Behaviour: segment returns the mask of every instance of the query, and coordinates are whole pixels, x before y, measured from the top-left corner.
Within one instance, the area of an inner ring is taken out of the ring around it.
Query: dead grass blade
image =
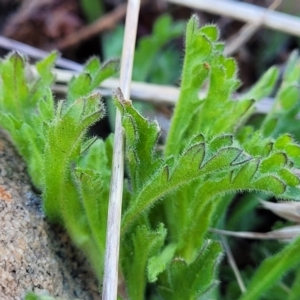
[[[102,299],[105,300],[113,300],[117,299],[118,289],[118,268],[119,256],[121,215],[124,169],[124,143],[123,130],[121,122],[121,114],[117,110],[115,126],[114,147],[111,185],[109,202],[107,228],[106,243],[105,264]],[[138,19],[140,4],[140,0],[129,0],[127,10],[123,48],[121,63],[120,78],[120,87],[126,100],[129,100],[135,44]]]
[[[262,25],[267,15],[270,11],[274,10],[281,4],[282,0],[274,0],[273,2],[265,12],[263,16],[256,22],[251,22],[247,23],[240,29],[238,33],[233,36],[229,41],[226,41],[225,47],[224,54],[228,56],[232,55],[245,44],[249,41],[249,40],[256,32]]]
[[[249,23],[256,23],[262,18],[265,13],[266,9],[258,6],[242,2],[235,1],[213,0],[206,1],[192,0],[168,0],[168,2],[176,4],[181,6],[185,6],[197,9],[217,15],[226,16],[238,20]],[[294,16],[274,11],[270,11],[265,17],[263,21],[262,26],[290,34],[296,36],[300,36],[300,21],[299,17]]]
[[[262,207],[271,211],[275,214],[287,220],[292,221],[298,223],[300,223],[300,203],[296,201],[290,201],[274,203],[266,201],[260,200],[259,199],[260,203],[264,206]]]
[[[300,225],[297,225],[293,226],[289,226],[276,230],[265,233],[251,232],[243,232],[231,231],[213,228],[210,229],[210,233],[211,232],[223,235],[241,238],[254,239],[266,240],[275,239],[289,241],[295,238],[300,235]]]
[[[223,236],[221,236],[222,243],[228,259],[228,262],[233,271],[236,278],[239,286],[242,293],[244,293],[246,292],[246,288],[236,263],[230,248],[228,244],[227,239]]]

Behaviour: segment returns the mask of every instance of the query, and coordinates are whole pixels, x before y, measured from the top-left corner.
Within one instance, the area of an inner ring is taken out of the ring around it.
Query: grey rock
[[[64,229],[58,226],[49,225],[42,211],[41,199],[33,193],[27,173],[25,164],[8,141],[4,133],[0,131],[0,300],[14,300],[23,299],[27,291],[33,291],[37,293],[47,294],[67,300],[80,299],[99,299],[100,295],[95,277],[89,265],[81,252],[74,248]]]

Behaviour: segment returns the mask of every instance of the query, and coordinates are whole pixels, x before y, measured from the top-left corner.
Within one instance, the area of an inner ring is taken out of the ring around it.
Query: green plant
[[[151,298],[156,299],[193,299],[222,298],[217,289],[218,283],[217,271],[222,255],[221,243],[209,233],[209,226],[219,224],[234,194],[243,191],[253,191],[265,193],[283,199],[300,199],[299,179],[295,173],[295,168],[299,168],[300,146],[287,134],[274,134],[267,122],[273,117],[267,116],[263,127],[258,131],[244,125],[254,111],[252,96],[261,97],[272,89],[276,78],[275,70],[269,71],[244,99],[233,101],[232,95],[239,85],[235,60],[223,56],[224,45],[218,41],[218,29],[211,24],[200,28],[196,16],[187,23],[186,38],[186,50],[183,68],[181,89],[163,154],[156,149],[159,132],[158,123],[147,121],[131,104],[115,98],[116,107],[121,111],[126,141],[126,162],[128,179],[125,187],[121,234],[120,270],[123,274],[128,298],[132,300],[144,299],[146,287],[152,282]],[[54,53],[38,65],[39,78],[29,82],[25,75],[23,58],[13,53],[1,63],[0,125],[9,131],[17,148],[27,163],[33,182],[42,192],[44,208],[49,220],[61,222],[65,226],[76,245],[82,249],[90,260],[100,281],[102,277],[105,239],[107,203],[109,188],[111,157],[112,153],[111,138],[105,141],[86,137],[87,128],[103,115],[103,109],[97,94],[89,94],[102,80],[114,72],[115,63],[101,65],[95,58],[88,62],[83,73],[71,81],[67,98],[55,105],[49,86],[54,79],[49,70],[55,58]],[[253,277],[246,292],[240,299],[257,299],[288,271],[299,264],[299,237],[275,255],[264,261]],[[286,84],[299,80],[299,74],[292,68],[287,70]],[[283,105],[291,102],[289,93],[281,92],[279,98]],[[207,92],[203,98],[199,98],[199,88],[207,85]],[[294,295],[297,290],[298,274],[293,289]]]
[[[173,21],[169,15],[166,14],[161,16],[155,21],[151,35],[140,38],[135,51],[132,80],[140,82],[147,82],[161,84],[172,84],[180,77],[180,70],[177,63],[181,60],[179,51],[177,51],[171,41],[181,36],[184,31],[184,23],[181,21]],[[115,30],[104,35],[102,44],[104,56],[107,58],[113,56],[120,57],[122,52],[122,42],[124,34],[124,26],[119,25]],[[135,101],[133,106],[141,112],[149,113],[149,111],[153,111],[153,105],[149,103]],[[107,107],[108,115],[112,129],[114,128],[115,112],[115,107],[112,101],[107,101]]]
[[[104,2],[101,0],[95,0],[89,1],[85,0],[81,0],[80,3],[81,6],[86,17],[88,22],[91,23],[95,21],[101,16],[103,15],[104,11]]]
[[[258,130],[240,144],[234,136],[250,114],[255,101],[246,99],[238,102],[232,101],[231,96],[239,84],[236,75],[236,66],[234,60],[226,58],[222,55],[223,44],[217,41],[218,33],[215,27],[210,25],[198,29],[197,21],[193,18],[187,26],[186,41],[186,52],[183,70],[181,92],[174,114],[165,149],[165,159],[154,152],[158,133],[156,124],[147,122],[131,106],[121,105],[126,136],[127,150],[126,154],[132,186],[132,199],[129,206],[123,215],[122,232],[126,240],[143,226],[149,226],[150,233],[158,222],[163,222],[168,230],[167,242],[159,253],[155,257],[160,261],[160,268],[154,269],[150,263],[155,259],[150,256],[143,259],[149,261],[148,270],[150,278],[156,279],[165,299],[182,299],[183,295],[189,295],[190,299],[198,299],[209,285],[213,286],[215,280],[213,274],[206,277],[208,283],[200,285],[200,280],[205,280],[198,274],[203,274],[201,267],[214,270],[218,251],[210,251],[211,259],[207,258],[205,264],[199,265],[193,271],[193,267],[201,258],[201,249],[205,248],[208,227],[215,223],[220,214],[220,207],[224,209],[222,202],[226,200],[222,195],[242,191],[262,191],[283,198],[299,199],[299,180],[291,168],[293,164],[298,167],[299,146],[284,134],[276,140],[264,138]],[[205,99],[199,99],[198,95],[199,89],[208,79],[209,87]],[[129,276],[139,272],[135,269],[128,272],[128,286],[131,282],[141,286],[141,281],[137,283]],[[156,217],[151,216],[150,208],[158,201],[163,199],[162,203],[157,204],[161,210],[153,208]],[[134,251],[130,248],[133,256],[138,258],[140,249],[135,244]],[[139,298],[129,293],[129,299],[143,299],[141,294]],[[180,267],[173,269],[173,264],[180,264]],[[286,271],[280,270],[281,277]],[[132,263],[129,268],[137,268]],[[186,277],[188,284],[183,283]],[[131,289],[136,292],[136,286]],[[165,233],[161,232],[162,238]]]
[[[172,40],[181,36],[184,30],[184,23],[181,21],[173,21],[169,15],[166,14],[161,16],[155,21],[151,35],[143,37],[139,40],[135,53],[133,71],[133,80],[145,82],[145,81],[155,83],[164,84],[171,83],[178,78],[180,74],[178,67],[178,61],[180,61],[180,55],[171,43]],[[124,26],[118,26],[115,30],[104,35],[103,51],[106,58],[113,56],[120,57],[122,52],[122,38],[124,35]]]
[[[18,53],[13,53],[1,62],[0,70],[2,78],[0,96],[0,122],[2,127],[10,132],[16,147],[26,162],[33,183],[42,193],[44,210],[49,220],[59,222],[65,226],[76,245],[86,253],[94,266],[98,278],[102,279],[102,269],[105,241],[107,196],[109,191],[110,169],[111,139],[107,139],[105,143],[94,138],[87,138],[86,133],[88,128],[103,116],[104,110],[99,94],[89,94],[101,81],[110,76],[116,71],[117,64],[114,60],[101,65],[96,58],[91,59],[87,64],[83,73],[71,80],[66,101],[59,101],[56,106],[50,88],[54,78],[50,71],[52,65],[56,58],[56,53],[52,54],[36,66],[39,74],[38,78],[29,81],[25,74],[27,66],[26,61]],[[92,226],[99,228],[96,232]]]

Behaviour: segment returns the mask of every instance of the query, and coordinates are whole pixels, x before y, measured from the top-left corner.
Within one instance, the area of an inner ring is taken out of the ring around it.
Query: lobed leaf
[[[166,235],[166,230],[161,223],[156,230],[157,231],[151,230],[144,225],[136,227],[134,231],[131,233],[132,237],[131,239],[127,239],[126,243],[123,247],[125,253],[121,254],[124,258],[123,263],[124,273],[127,284],[128,295],[130,299],[135,300],[141,300],[145,298],[145,289],[147,281],[147,276],[146,269],[149,259],[153,256],[157,255],[160,249],[163,245]]]
[[[159,169],[162,163],[161,161],[155,153],[155,149],[159,134],[159,128],[157,122],[149,122],[138,113],[131,105],[125,104],[115,98],[117,107],[122,111],[123,117],[122,121],[125,129],[126,127],[126,156],[129,162],[129,170],[132,183],[133,191],[135,191],[154,173]]]
[[[231,58],[225,58],[222,54],[223,48],[223,44],[217,41],[218,33],[215,26],[209,25],[199,29],[198,26],[198,19],[194,16],[190,20],[187,26],[186,37],[186,52],[183,69],[181,86],[179,98],[173,116],[170,129],[165,148],[165,155],[179,155],[189,141],[190,138],[200,132],[209,137],[235,131],[250,115],[254,102],[253,100],[242,100],[238,103],[231,100],[231,94],[236,90],[239,85],[237,77],[237,67],[235,61]],[[199,99],[199,89],[206,89],[206,95],[201,99]]]
[[[45,145],[44,135],[47,130],[47,122],[53,117],[54,107],[52,94],[49,86],[53,83],[54,77],[50,70],[55,61],[57,55],[53,53],[42,61],[37,64],[37,69],[40,77],[31,79],[26,76],[26,72],[29,67],[26,60],[17,53],[11,53],[5,60],[1,61],[0,66],[1,87],[0,92],[0,102],[1,112],[0,125],[10,133],[15,144],[20,154],[22,155],[28,166],[28,170],[34,184],[38,189],[42,189],[43,185],[43,152]]]
[[[173,258],[177,247],[177,245],[171,243],[166,246],[158,255],[154,256],[149,260],[147,269],[148,275],[148,279],[150,283],[156,281],[159,274],[161,274],[166,268]]]
[[[221,257],[222,250],[220,244],[214,241],[208,240],[199,253],[198,256],[193,263],[187,264],[184,259],[177,257],[169,264],[164,274],[160,274],[160,281],[159,292],[164,300],[173,299],[171,300],[182,299],[205,299],[205,295],[211,288],[215,286],[217,282],[215,278],[216,276],[216,267]]]
[[[300,63],[298,54],[297,50],[291,54],[283,76],[283,81],[278,92],[277,92],[275,100],[271,109],[264,119],[262,126],[262,130],[265,136],[269,135],[270,136],[277,137],[281,134],[288,132],[293,135],[299,140],[300,135],[298,134],[297,127],[297,115],[300,110],[300,101],[299,103],[300,95],[298,87],[300,76]]]
[[[153,151],[156,141],[157,130],[152,130],[150,125],[128,104],[117,104],[122,110],[126,140],[126,151],[129,155],[129,166],[135,170],[147,168],[149,172],[142,175],[142,171],[137,175],[131,170],[133,182],[138,181],[138,185],[133,184],[133,198],[130,205],[123,215],[122,228],[123,235],[141,215],[149,210],[156,202],[172,193],[176,193],[186,185],[191,185],[194,181],[198,181],[198,187],[201,191],[202,204],[217,196],[230,192],[249,190],[262,191],[273,194],[279,197],[287,198],[298,191],[296,176],[288,169],[289,159],[286,153],[270,149],[268,140],[261,140],[259,135],[254,135],[249,145],[251,150],[255,155],[265,151],[265,156],[254,159],[246,153],[242,149],[233,139],[231,135],[220,135],[206,141],[203,135],[194,136],[177,160],[163,160],[154,156]],[[195,206],[190,210],[196,214],[190,220],[199,220],[197,212],[203,207],[199,206],[198,210]],[[206,186],[204,182],[212,184],[209,190],[201,190]],[[147,145],[147,150],[142,146]],[[143,163],[148,162],[148,167]]]
[[[86,96],[95,90],[99,85],[103,81],[114,74],[115,74],[118,68],[118,60],[111,60],[106,62],[101,65],[99,61],[95,56],[87,62],[85,67],[82,73],[78,77],[73,77],[69,84],[67,97],[67,101],[68,105],[70,105],[79,98]]]
[[[66,177],[70,171],[71,162],[75,160],[80,153],[80,147],[87,129],[103,116],[103,107],[100,101],[100,96],[96,94],[78,100],[68,107],[61,101],[57,108],[55,118],[49,126],[45,150],[44,159],[48,164],[45,168],[44,172],[45,188],[43,192],[44,204],[45,211],[50,220],[54,221],[61,219],[61,212],[59,203],[65,199],[64,195],[65,191],[64,185]]]
[[[279,76],[279,72],[277,68],[275,67],[271,67],[270,69],[265,72],[253,87],[246,93],[242,96],[242,99],[255,99],[256,101],[260,101],[261,99],[270,95],[274,88]]]

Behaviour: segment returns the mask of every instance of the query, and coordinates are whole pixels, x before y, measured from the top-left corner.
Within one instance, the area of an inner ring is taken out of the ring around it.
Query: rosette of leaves
[[[181,90],[168,137],[163,153],[159,153],[156,148],[159,132],[157,123],[146,120],[127,102],[115,101],[122,114],[126,140],[126,157],[129,182],[125,195],[122,225],[121,263],[128,298],[134,300],[144,299],[147,286],[151,283],[155,288],[151,296],[166,299],[204,299],[210,296],[216,298],[217,270],[223,250],[218,240],[208,239],[208,229],[211,224],[215,224],[228,202],[227,196],[240,191],[258,191],[280,198],[299,199],[299,179],[294,173],[294,167],[299,168],[300,148],[288,134],[270,134],[269,125],[258,131],[250,130],[242,132],[241,127],[253,112],[253,97],[232,101],[233,95],[239,84],[234,60],[223,56],[224,45],[218,41],[218,32],[215,26],[209,25],[199,28],[197,17],[192,17],[187,26],[186,37],[186,53],[183,66]],[[26,62],[19,54],[12,54],[0,64],[1,83],[0,96],[0,123],[11,135],[18,150],[26,162],[34,184],[42,191],[45,212],[50,220],[61,222],[67,229],[76,245],[85,251],[100,281],[102,277],[111,159],[111,139],[104,141],[86,137],[87,129],[103,115],[104,111],[99,95],[89,93],[104,79],[114,72],[115,66],[113,62],[101,65],[95,58],[88,62],[83,73],[71,81],[66,100],[55,103],[50,88],[54,78],[49,70],[55,59],[55,53],[37,65],[39,76],[30,80],[25,76]],[[298,263],[299,239],[263,263],[250,284],[244,299],[255,299],[287,271]],[[253,88],[252,94],[262,95],[271,88],[262,86]],[[205,86],[208,93],[199,99],[199,89]],[[266,78],[273,83],[275,76],[272,70]],[[298,291],[296,279],[294,293]]]
[[[144,118],[127,102],[122,102],[122,96],[116,103],[122,113],[126,139],[126,151],[127,167],[130,180],[131,199],[126,203],[122,221],[122,249],[121,258],[129,299],[144,299],[147,282],[156,283],[156,290],[163,299],[204,299],[215,292],[214,288],[217,282],[216,267],[219,263],[222,252],[219,242],[214,240],[207,240],[209,226],[215,223],[227,195],[242,191],[256,191],[286,199],[300,199],[299,179],[294,172],[292,167],[299,167],[299,154],[300,148],[289,135],[282,135],[275,139],[264,137],[263,132],[258,131],[252,135],[247,147],[246,143],[240,143],[236,137],[240,128],[252,114],[255,101],[251,98],[234,101],[233,94],[239,85],[235,60],[223,56],[224,45],[218,41],[218,32],[216,26],[210,25],[199,28],[197,17],[192,17],[187,26],[186,37],[186,47],[180,94],[163,154],[156,151],[159,129],[156,122],[150,122]],[[270,280],[269,285],[285,273],[286,269],[276,269],[276,275]],[[199,89],[207,85],[207,92],[203,98],[199,98]]]

